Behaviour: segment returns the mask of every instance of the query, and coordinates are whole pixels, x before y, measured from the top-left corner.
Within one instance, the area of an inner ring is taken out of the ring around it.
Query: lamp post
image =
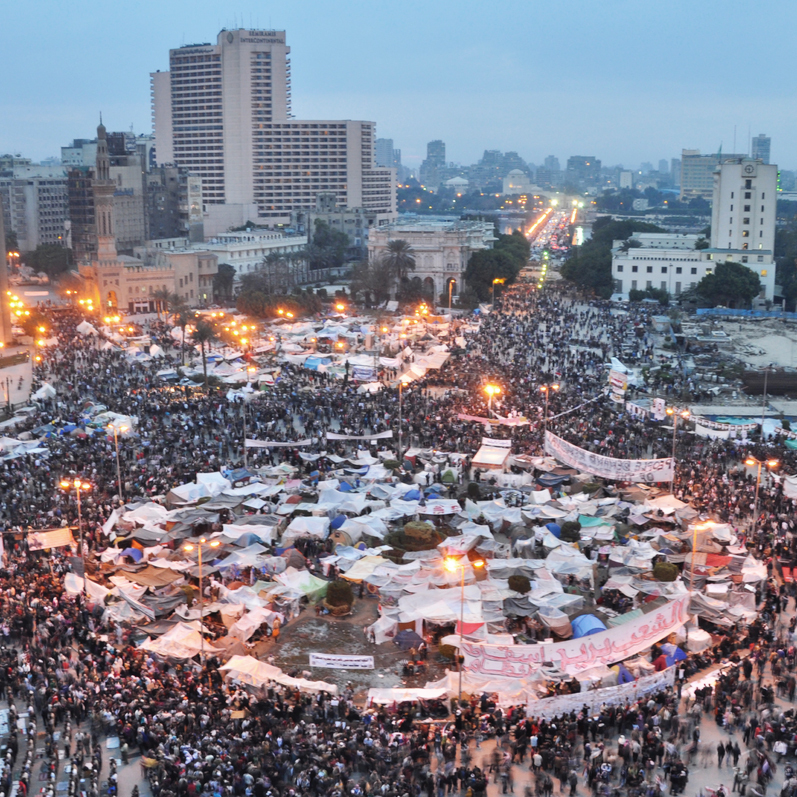
[[[449,278],[448,283],[449,287],[448,294],[448,305],[450,311],[452,308],[452,300],[453,286],[455,281],[453,278]]]
[[[200,631],[200,637],[201,643],[200,656],[201,668],[203,671],[205,666],[204,643],[203,614],[204,604],[203,590],[202,561],[202,552],[205,545],[211,548],[217,548],[220,544],[218,540],[213,540],[209,542],[204,537],[197,540],[195,544],[187,544],[183,546],[185,551],[191,552],[196,547],[198,554],[198,579],[199,583]]]
[[[402,395],[404,382],[399,378],[399,414],[398,447],[398,459],[400,467],[403,465],[402,453],[403,449],[403,412]]]
[[[676,407],[670,407],[666,409],[666,413],[672,417],[673,421],[673,429],[672,452],[673,468],[671,480],[671,492],[674,496],[675,467],[676,453],[676,440],[678,417],[679,415],[685,420],[690,417],[690,412],[687,410],[678,411]]]
[[[770,459],[765,461],[759,460],[754,457],[750,456],[745,460],[745,464],[749,467],[757,466],[757,472],[754,505],[754,514],[751,532],[751,537],[755,536],[758,514],[758,508],[759,492],[762,467],[764,464],[769,469],[773,469],[779,465],[779,460],[775,459]]]
[[[247,441],[246,418],[246,402],[244,398],[242,407],[243,425],[243,453],[244,467],[248,468],[248,454],[246,442]],[[248,366],[247,369],[248,380],[247,384],[251,384],[252,375],[258,370],[253,366]]]
[[[492,295],[492,305],[494,305],[495,299],[495,284],[504,284],[506,278],[493,278],[491,287]]]
[[[74,488],[76,496],[76,500],[78,512],[78,521],[80,556],[82,564],[83,574],[83,589],[84,599],[87,594],[87,582],[83,541],[82,515],[81,502],[81,490],[86,491],[90,490],[92,484],[82,481],[77,477],[73,481],[62,480],[60,483],[61,488],[67,491]]]
[[[459,569],[461,574],[459,638],[458,659],[458,705],[461,706],[462,694],[462,678],[463,656],[462,650],[464,619],[464,575],[467,558],[458,559],[453,557],[448,557],[445,561],[445,567],[450,572],[455,572]],[[480,568],[484,566],[484,560],[475,560],[470,563],[473,568]]]
[[[484,390],[488,396],[488,416],[491,415],[492,408],[492,404],[493,396],[501,394],[501,387],[497,385],[491,384],[486,384]]]
[[[121,478],[120,457],[118,438],[118,434],[126,432],[129,428],[123,425],[119,426],[112,423],[107,427],[113,433],[115,448],[116,464],[117,476],[118,494],[121,502],[123,499],[123,491]]]
[[[558,391],[561,386],[557,383],[552,383],[550,384],[545,384],[541,385],[540,390],[545,394],[544,421],[544,433],[547,433],[548,410],[549,402],[549,396],[551,391]]]

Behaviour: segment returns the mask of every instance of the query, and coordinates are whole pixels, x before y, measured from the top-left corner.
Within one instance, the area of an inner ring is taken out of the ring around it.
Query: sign
[[[282,442],[274,441],[264,441],[252,439],[246,439],[245,444],[246,448],[259,448],[282,447],[298,447],[309,446],[313,442],[309,439],[305,439],[298,441],[286,441]]]
[[[54,530],[34,532],[29,534],[27,539],[29,550],[34,551],[74,545],[74,541],[70,527],[66,526],[62,528]]]
[[[363,670],[374,669],[374,660],[373,656],[358,656],[336,655],[317,653],[309,653],[309,663],[311,667],[318,667],[334,669],[350,669]]]
[[[370,435],[348,435],[329,432],[326,435],[326,439],[331,440],[365,440],[388,439],[393,437],[393,433],[391,430],[383,432]]]
[[[530,423],[528,419],[522,416],[512,417],[505,417],[497,416],[494,418],[489,418],[464,414],[458,414],[457,417],[460,420],[479,423],[487,425],[523,426]]]
[[[627,390],[627,374],[613,370],[609,370],[609,383],[612,388],[623,391]]]
[[[530,700],[527,704],[527,716],[549,720],[567,713],[580,711],[586,706],[590,715],[599,715],[602,705],[623,705],[634,702],[639,698],[665,689],[674,685],[676,667],[674,666],[663,671],[639,678],[635,681],[615,686],[584,692],[564,695],[538,700]]]
[[[679,628],[688,619],[688,605],[690,596],[686,594],[651,612],[617,627],[581,638],[568,640],[560,643],[548,643],[529,645],[496,645],[463,640],[461,651],[465,659],[465,671],[482,676],[519,679],[532,677],[544,662],[554,662],[571,676],[601,664],[609,665],[641,652]]]
[[[498,439],[483,437],[481,445],[494,448],[511,448],[513,442],[509,439]]]
[[[566,441],[550,432],[545,433],[545,453],[554,457],[566,465],[607,479],[650,483],[672,481],[674,462],[672,458],[665,458],[650,460],[626,460],[608,457],[587,451]]]

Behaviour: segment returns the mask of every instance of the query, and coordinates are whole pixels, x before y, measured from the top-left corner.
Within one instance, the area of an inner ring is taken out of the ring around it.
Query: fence
[[[724,308],[698,308],[695,313],[700,316],[735,317],[758,318],[780,318],[790,320],[797,320],[797,313],[793,312],[785,312],[777,310],[768,311],[748,310]]]

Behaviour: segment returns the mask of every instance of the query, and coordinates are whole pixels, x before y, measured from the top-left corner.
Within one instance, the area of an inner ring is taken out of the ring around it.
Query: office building
[[[682,153],[680,171],[680,201],[689,201],[698,197],[707,200],[712,198],[714,187],[714,171],[719,163],[727,159],[732,160],[747,157],[743,154],[721,154],[701,155],[700,150],[683,149]]]
[[[201,243],[204,239],[204,231],[202,205],[202,185],[200,177],[176,166],[163,166],[155,168],[145,175],[145,207],[147,226],[147,240],[185,237],[192,243]]]
[[[762,133],[757,136],[752,138],[751,153],[751,157],[754,159],[760,159],[767,166],[770,162],[770,158],[771,138]]]
[[[396,217],[395,178],[393,170],[375,166],[375,126],[374,122],[339,120],[295,120],[291,113],[290,49],[286,44],[285,31],[240,30],[220,31],[216,42],[186,46],[169,51],[169,71],[152,73],[151,81],[156,160],[159,165],[173,163],[201,176],[208,235],[226,224],[243,224],[249,220],[271,225],[287,224],[293,211],[313,209],[318,192],[335,192],[339,204],[349,207],[363,207],[381,214],[380,223],[387,223]]]
[[[777,167],[749,158],[725,160],[714,172],[714,186],[712,204],[711,244],[713,248],[743,251],[764,251],[770,253],[774,252],[777,196]]]
[[[663,289],[676,296],[694,287],[721,262],[730,261],[743,264],[758,274],[762,286],[761,299],[770,301],[774,300],[775,284],[774,246],[777,194],[777,167],[745,157],[735,159],[725,158],[713,173],[711,245],[708,249],[695,249],[699,236],[693,235],[637,233],[632,237],[642,245],[635,248],[627,248],[624,241],[614,241],[612,255],[612,271],[616,293],[626,298],[630,290]]]
[[[566,184],[581,188],[597,185],[601,179],[601,161],[592,156],[571,156],[567,161],[565,179]]]
[[[659,159],[658,170],[661,176],[668,176],[670,171],[668,161],[665,159]]]
[[[377,167],[391,168],[396,169],[398,175],[402,168],[401,159],[401,150],[393,147],[393,139],[381,138],[377,138],[375,148],[375,161]]]
[[[673,186],[678,187],[680,186],[681,169],[681,159],[677,158],[672,158],[670,161],[670,178]]]
[[[427,156],[420,166],[419,175],[420,182],[424,185],[435,189],[444,175],[446,163],[446,150],[445,143],[441,140],[435,140],[427,143]]]
[[[68,210],[67,180],[62,166],[27,164],[14,166],[11,170],[0,173],[0,194],[3,200],[5,229],[16,234],[20,251],[25,252],[34,250],[41,245],[66,245]]]
[[[0,258],[0,344],[4,347],[13,341],[10,316],[10,308],[9,303],[6,299],[9,287],[8,278],[8,260],[6,244],[4,216],[4,205],[2,193],[0,196],[0,246],[2,246],[2,255]]]
[[[370,260],[378,260],[385,253],[390,242],[396,240],[405,240],[413,250],[416,266],[410,275],[412,280],[418,280],[427,294],[437,299],[440,295],[449,291],[449,283],[453,282],[452,294],[458,295],[463,283],[465,270],[472,253],[478,250],[492,248],[494,237],[494,226],[490,223],[475,221],[429,222],[398,223],[381,227],[371,231],[368,242],[368,255]]]

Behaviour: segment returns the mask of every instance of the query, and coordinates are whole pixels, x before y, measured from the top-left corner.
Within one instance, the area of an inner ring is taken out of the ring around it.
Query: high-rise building
[[[552,155],[546,157],[544,161],[544,168],[553,171],[560,171],[561,169],[560,163],[557,157]]]
[[[658,165],[658,170],[661,175],[669,175],[669,167],[667,159],[660,159]]]
[[[670,178],[673,186],[680,186],[681,166],[681,159],[677,158],[672,158],[670,161]]]
[[[0,343],[4,347],[13,341],[13,336],[11,326],[9,302],[6,300],[8,288],[8,253],[6,243],[3,204],[3,197],[0,193],[0,307]]]
[[[565,179],[567,183],[580,187],[595,185],[600,181],[601,175],[601,161],[592,156],[571,156],[567,162]]]
[[[445,143],[441,140],[435,140],[427,143],[427,156],[420,166],[419,174],[420,182],[425,185],[436,187],[444,175],[443,173],[446,163],[446,152]]]
[[[391,169],[375,167],[375,126],[374,122],[339,120],[304,121],[291,117],[290,49],[286,44],[285,31],[242,30],[220,31],[216,44],[189,45],[169,51],[169,71],[152,73],[151,80],[156,159],[159,164],[173,163],[201,176],[206,213],[243,224],[252,212],[266,224],[289,223],[291,212],[314,207],[317,193],[333,191],[340,205],[379,211],[386,222],[396,217],[395,176]]]
[[[770,160],[771,138],[762,133],[752,139],[751,156],[754,159],[759,159],[765,164],[769,164]]]
[[[383,138],[377,138],[375,145],[375,161],[377,166],[389,168],[393,166],[394,154],[393,139]]]
[[[680,177],[680,200],[687,201],[700,197],[707,200],[712,198],[714,187],[714,172],[719,163],[727,159],[733,160],[746,157],[746,154],[725,154],[721,153],[706,155],[701,155],[700,150],[682,149]]]
[[[713,176],[714,180],[712,206],[711,243],[713,248],[743,251],[748,250],[764,251],[770,254],[774,251],[777,195],[777,166],[765,164],[759,160],[744,157],[732,160],[726,159],[716,169]]]

